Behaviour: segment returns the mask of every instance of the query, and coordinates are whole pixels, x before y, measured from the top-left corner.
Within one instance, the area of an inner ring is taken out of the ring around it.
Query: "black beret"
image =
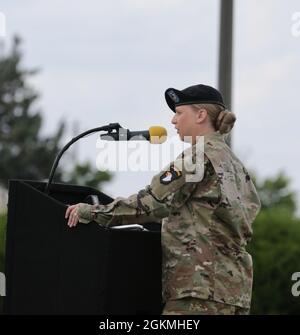
[[[168,88],[165,92],[165,98],[167,103],[171,110],[175,111],[175,106],[186,105],[203,103],[212,104],[217,104],[225,108],[226,108],[221,93],[213,87],[201,84],[197,85],[191,86],[182,90],[178,90],[173,88]]]

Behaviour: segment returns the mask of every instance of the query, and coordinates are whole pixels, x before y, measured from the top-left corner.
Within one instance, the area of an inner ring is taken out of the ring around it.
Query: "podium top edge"
[[[66,192],[66,186],[68,189],[68,191],[72,190],[72,192],[79,193],[84,192],[88,192],[91,194],[96,194],[107,197],[108,198],[112,200],[114,199],[102,192],[92,187],[73,184],[63,183],[59,183],[55,182],[57,183],[52,183],[50,187],[50,194],[52,192],[51,191]],[[46,181],[37,180],[15,179],[9,179],[9,185],[14,184],[21,183],[28,184],[31,186],[35,186],[33,185],[39,186],[42,190],[44,185],[45,187],[47,183]]]

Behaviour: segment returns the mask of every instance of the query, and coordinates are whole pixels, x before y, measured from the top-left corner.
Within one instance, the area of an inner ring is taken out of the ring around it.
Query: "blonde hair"
[[[234,113],[217,104],[193,104],[192,106],[196,109],[205,109],[207,112],[212,125],[215,129],[216,130],[220,131],[221,134],[229,133],[233,127],[236,120],[236,117]]]

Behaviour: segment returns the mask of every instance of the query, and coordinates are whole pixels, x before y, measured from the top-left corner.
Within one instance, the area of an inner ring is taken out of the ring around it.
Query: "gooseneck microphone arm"
[[[56,157],[51,169],[48,181],[45,188],[45,194],[49,194],[50,190],[50,186],[52,182],[56,169],[61,158],[64,153],[70,146],[81,138],[93,133],[101,131],[106,131],[108,132],[107,136],[108,135],[114,130],[118,131],[118,130],[122,128],[119,123],[110,123],[108,125],[91,129],[80,134],[74,138],[63,147]]]

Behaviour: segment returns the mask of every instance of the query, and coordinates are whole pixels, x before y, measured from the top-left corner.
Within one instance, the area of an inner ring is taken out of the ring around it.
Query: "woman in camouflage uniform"
[[[221,94],[214,88],[204,85],[195,85],[181,91],[171,88],[165,91],[166,101],[175,114],[172,121],[181,139],[191,143],[191,147],[186,150],[172,163],[152,179],[151,184],[144,189],[126,199],[118,198],[108,205],[96,205],[80,204],[69,206],[66,215],[70,227],[76,226],[78,222],[87,223],[93,221],[106,226],[123,224],[162,221],[162,249],[163,267],[162,272],[164,309],[162,314],[227,314],[248,314],[251,302],[252,284],[252,259],[245,249],[252,236],[252,224],[260,208],[260,202],[254,185],[246,169],[225,142],[225,137],[233,127],[236,118],[234,114],[226,110]]]

